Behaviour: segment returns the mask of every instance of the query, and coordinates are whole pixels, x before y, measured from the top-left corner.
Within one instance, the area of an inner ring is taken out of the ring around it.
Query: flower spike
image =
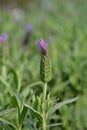
[[[41,38],[38,44],[38,46],[42,53],[42,56],[40,64],[40,76],[42,81],[46,83],[50,81],[52,77],[52,73],[51,62],[48,52],[48,44],[42,39]]]

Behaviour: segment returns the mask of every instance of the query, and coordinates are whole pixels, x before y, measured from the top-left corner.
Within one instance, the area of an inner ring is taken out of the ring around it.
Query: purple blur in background
[[[32,25],[28,23],[26,23],[25,26],[26,31],[30,33],[32,33],[34,29]]]
[[[5,32],[3,32],[0,36],[0,43],[4,45],[5,44],[6,44],[8,37],[7,33]]]
[[[24,39],[22,45],[24,49],[26,48],[31,39],[34,29],[32,25],[28,23],[25,24],[25,28],[26,34],[24,35]]]

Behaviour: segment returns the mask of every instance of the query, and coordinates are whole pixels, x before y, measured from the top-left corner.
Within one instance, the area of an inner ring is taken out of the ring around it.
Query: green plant
[[[86,37],[87,33],[86,24],[87,0],[80,1],[60,0],[53,0],[45,9],[44,5],[38,6],[34,4],[34,8],[31,4],[29,9],[17,9],[17,12],[20,12],[22,15],[22,17],[18,17],[19,21],[18,22],[14,15],[15,10],[10,10],[8,6],[3,6],[0,10],[0,35],[3,31],[7,33],[9,37],[4,48],[0,42],[0,103],[0,129],[10,130],[17,129],[21,128],[22,130],[26,130],[42,129],[43,120],[42,116],[43,110],[42,112],[43,94],[44,82],[39,81],[39,62],[40,56],[39,52],[37,48],[37,40],[42,37],[48,41],[49,45],[49,54],[52,64],[52,76],[51,80],[47,83],[47,87],[45,103],[44,102],[46,109],[45,114],[49,113],[50,109],[58,103],[61,103],[62,100],[64,104],[67,99],[71,99],[73,97],[79,96],[78,100],[74,103],[64,106],[54,112],[51,116],[47,116],[46,125],[47,123],[47,129],[54,130],[74,130],[74,129],[78,130],[82,129],[87,130],[87,100],[86,102],[87,96],[87,51],[87,43],[86,45],[87,39]],[[25,49],[22,48],[22,44],[25,37],[26,31],[24,28],[26,22],[33,26],[34,30],[31,39],[29,39],[29,43]],[[18,13],[15,13],[17,17]],[[43,56],[44,59],[47,58]],[[43,7],[44,8],[38,8]]]

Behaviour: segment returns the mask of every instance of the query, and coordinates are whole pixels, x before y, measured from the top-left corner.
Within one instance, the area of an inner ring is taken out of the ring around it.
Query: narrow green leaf
[[[40,81],[41,82],[36,82],[29,85],[25,87],[23,91],[22,92],[23,95],[27,94],[26,95],[30,92],[29,91],[31,90],[29,89],[38,85],[42,85],[44,84]]]
[[[60,123],[56,123],[48,125],[47,124],[47,128],[56,127],[60,126],[61,124],[62,126],[62,122]]]
[[[21,126],[23,122],[27,113],[28,109],[26,106],[24,106],[20,116],[19,122]]]
[[[18,76],[16,72],[13,68],[10,68],[9,72],[11,72],[13,74],[14,78],[14,82],[16,89],[18,86]]]
[[[35,110],[38,110],[39,101],[37,97],[36,97],[33,107]]]
[[[20,94],[17,92],[15,93],[12,89],[12,94],[13,94],[12,98],[13,102],[12,100],[13,105],[16,105],[13,107],[17,107],[18,111],[18,119],[20,123],[20,116],[21,112],[20,114],[21,108],[21,103],[22,103]]]
[[[8,90],[11,95],[12,95],[10,88],[10,86],[0,75],[0,80],[5,86]]]
[[[24,69],[24,64],[22,64],[17,72],[18,72],[18,81],[19,79],[18,86],[18,91],[20,91],[21,87],[22,78]]]
[[[2,106],[0,106],[0,111],[6,109],[8,107],[9,103],[6,104]]]
[[[11,91],[13,95],[12,97],[14,102],[16,106],[14,107],[18,107],[20,110],[21,101],[21,97],[19,93],[18,92],[14,92],[12,89]]]
[[[24,106],[28,108],[29,108],[29,109],[35,116],[36,117],[37,117],[40,122],[42,122],[42,118],[41,114],[30,106],[28,104],[24,103]]]
[[[39,81],[40,82],[36,82],[31,84],[26,87],[26,88],[30,89],[29,88],[39,85],[43,85],[43,82]]]
[[[9,125],[16,130],[17,130],[17,129],[13,123],[5,119],[0,118],[0,120],[1,122]]]
[[[71,98],[73,99],[66,100],[62,102],[58,103],[50,109],[48,113],[48,117],[53,114],[56,110],[65,105],[76,101],[77,100],[77,96],[76,98]]]
[[[53,123],[55,124],[50,124],[45,127],[47,128],[57,127],[63,124],[61,123]],[[42,130],[42,127],[40,127],[39,130]]]
[[[15,111],[17,109],[13,108],[11,109],[4,110],[0,112],[0,116],[2,116]]]

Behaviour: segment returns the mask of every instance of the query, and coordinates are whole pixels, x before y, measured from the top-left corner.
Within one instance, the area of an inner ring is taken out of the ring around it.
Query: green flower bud
[[[40,72],[41,80],[44,82],[49,82],[51,80],[52,76],[52,70],[50,57],[48,55],[44,55],[43,53],[41,60],[40,67]]]

